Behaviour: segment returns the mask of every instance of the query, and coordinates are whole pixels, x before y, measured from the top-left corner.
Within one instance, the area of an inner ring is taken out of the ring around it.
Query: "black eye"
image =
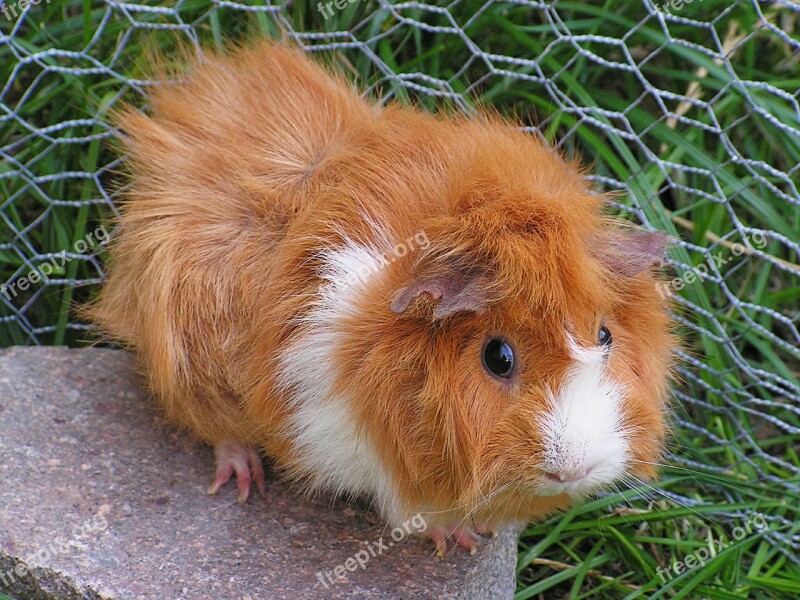
[[[509,378],[513,372],[514,366],[514,354],[510,345],[501,339],[497,338],[492,338],[486,342],[483,351],[483,363],[485,368],[493,375],[501,378]]]
[[[599,345],[604,346],[610,346],[612,342],[612,337],[611,333],[607,327],[603,326],[599,329],[598,338]]]

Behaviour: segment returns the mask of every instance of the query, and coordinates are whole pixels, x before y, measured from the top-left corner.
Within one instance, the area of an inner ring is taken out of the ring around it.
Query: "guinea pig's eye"
[[[612,337],[611,333],[607,327],[601,325],[598,335],[598,341],[599,345],[604,346],[610,346],[612,342]]]
[[[513,372],[515,360],[513,351],[510,345],[500,338],[490,338],[484,346],[482,355],[484,368],[494,376],[502,378],[510,378]]]

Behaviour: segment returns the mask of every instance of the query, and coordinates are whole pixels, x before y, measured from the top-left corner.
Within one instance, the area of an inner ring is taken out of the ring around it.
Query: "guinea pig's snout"
[[[536,493],[547,495],[563,493],[578,494],[590,492],[613,482],[626,472],[630,458],[629,442],[630,432],[626,427],[623,412],[624,387],[614,382],[605,371],[606,365],[601,354],[595,355],[588,349],[574,356],[574,365],[565,373],[560,386],[548,392],[546,409],[536,417],[535,426],[541,436],[543,455],[537,466],[540,475]]]

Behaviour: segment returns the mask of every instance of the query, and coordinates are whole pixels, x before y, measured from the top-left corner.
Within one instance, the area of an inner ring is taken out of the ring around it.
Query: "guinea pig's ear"
[[[632,277],[645,270],[655,265],[661,264],[665,254],[667,238],[667,234],[661,231],[653,232],[637,230],[620,230],[605,238],[596,247],[596,256],[608,269],[622,277]]]
[[[484,273],[473,271],[465,271],[454,269],[449,271],[432,275],[417,278],[408,285],[401,288],[396,294],[391,303],[392,311],[399,314],[405,312],[415,299],[423,294],[428,295],[437,303],[433,313],[433,318],[443,318],[461,311],[481,312],[485,309],[489,302],[487,290],[488,278]]]

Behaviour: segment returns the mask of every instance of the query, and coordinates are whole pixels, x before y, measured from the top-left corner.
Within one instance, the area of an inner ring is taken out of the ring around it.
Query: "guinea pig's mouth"
[[[624,474],[625,470],[623,465],[611,463],[604,461],[600,461],[586,466],[567,468],[557,468],[543,469],[536,482],[535,487],[536,494],[542,496],[554,496],[564,494],[577,498],[587,496],[597,492],[611,485]]]

